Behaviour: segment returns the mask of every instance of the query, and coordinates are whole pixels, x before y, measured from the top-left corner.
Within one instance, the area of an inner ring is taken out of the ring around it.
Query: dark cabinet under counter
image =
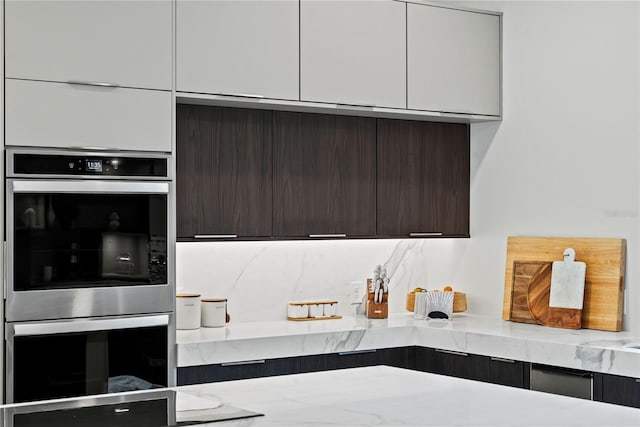
[[[235,380],[262,377],[360,367],[368,366],[383,365],[414,369],[415,365],[415,346],[391,348],[364,350],[281,358],[240,361],[236,362],[207,365],[183,367],[178,367],[177,385],[184,385]]]
[[[486,382],[520,388],[529,388],[529,380],[530,364],[525,362],[513,360],[466,353],[462,352],[421,347],[416,348],[416,369],[422,371],[461,378]]]
[[[279,375],[381,365],[397,367],[522,388],[529,388],[529,364],[524,362],[415,346],[373,349],[262,360],[253,360],[211,365],[182,367],[178,368],[178,385],[183,385],[234,380]]]
[[[607,374],[593,373],[593,400],[627,406],[640,408],[640,378],[629,377]]]
[[[593,400],[639,408],[640,404],[640,378],[635,378],[606,374],[577,371],[565,368],[538,365],[526,362],[504,358],[473,354],[464,352],[414,346],[363,350],[262,360],[254,360],[212,365],[183,367],[178,367],[178,385],[184,385],[310,372],[380,365],[385,365],[507,386],[526,389],[531,389],[563,394],[540,386],[537,373],[542,368],[549,373],[555,371],[565,374],[570,371],[593,378]],[[561,388],[567,385],[558,382],[558,378],[552,378],[553,388]]]

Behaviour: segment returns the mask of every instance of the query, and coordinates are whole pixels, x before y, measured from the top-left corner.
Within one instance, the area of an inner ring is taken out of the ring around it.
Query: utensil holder
[[[367,296],[367,303],[365,309],[366,314],[367,318],[374,319],[384,319],[388,318],[388,293],[383,293],[382,298],[382,302],[378,303],[374,302],[374,298],[375,294],[373,292],[372,279],[367,279],[367,287],[368,291]]]

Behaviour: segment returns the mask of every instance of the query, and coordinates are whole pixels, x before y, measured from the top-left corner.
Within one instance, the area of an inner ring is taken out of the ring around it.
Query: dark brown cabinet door
[[[273,221],[273,231],[275,237],[306,237],[312,235],[345,234],[350,237],[375,235],[375,188],[376,174],[375,167],[376,121],[372,118],[352,117],[304,113],[274,112]]]
[[[240,237],[269,237],[272,232],[272,144],[271,111],[189,105],[178,105],[176,115],[176,162],[177,238],[192,238],[197,235],[204,236],[236,235]]]
[[[529,389],[530,364],[525,362],[491,357],[488,362],[489,366],[488,382],[498,384],[521,388]]]
[[[417,370],[433,373],[504,385],[521,388],[529,388],[529,380],[530,364],[524,362],[453,351],[443,350],[421,347],[416,347],[415,364]]]
[[[593,377],[593,400],[627,406],[640,408],[640,378],[636,378],[620,376],[608,374],[595,373]]]
[[[488,358],[482,356],[459,352],[444,350],[418,347],[416,354],[416,369],[422,371],[444,375],[480,381],[488,381],[489,375],[489,369]]]
[[[456,236],[469,236],[469,203],[470,165],[469,127],[465,124],[458,124],[378,119],[377,126],[377,234],[381,236],[400,236],[419,235],[423,233],[439,233]]]

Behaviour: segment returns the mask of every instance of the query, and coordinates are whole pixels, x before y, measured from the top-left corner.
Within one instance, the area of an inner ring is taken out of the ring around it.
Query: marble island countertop
[[[372,320],[360,316],[331,320],[300,322],[286,321],[231,323],[222,328],[205,328],[177,331],[177,363],[178,367],[344,352],[415,345],[592,371],[640,378],[640,351],[626,348],[630,343],[640,343],[640,338],[627,332],[610,332],[584,329],[578,330],[561,329],[506,321],[496,318],[458,313],[450,321],[414,319],[413,314],[392,314],[388,319]]]
[[[403,425],[440,426],[462,425],[471,426],[636,426],[640,425],[640,410],[597,402],[502,386],[383,366],[301,374],[182,387],[179,389],[218,399],[226,404],[266,414],[265,416],[242,421],[229,421],[226,425],[279,426],[367,426],[372,425],[399,426]]]
[[[270,377],[93,396],[0,406],[0,414],[5,419],[12,419],[17,413],[47,421],[43,425],[68,426],[70,420],[74,426],[122,424],[167,425],[179,421],[193,421],[204,416],[208,419],[228,419],[220,423],[198,424],[205,426],[374,426],[564,426],[635,426],[640,425],[640,409],[545,393],[385,366],[368,367]],[[166,406],[149,405],[152,399],[168,399]],[[139,412],[138,403],[142,403],[146,409]],[[257,415],[264,415],[250,418],[229,419]]]
[[[301,374],[189,386],[178,388],[203,398],[218,399],[225,404],[265,414],[261,417],[227,422],[223,425],[244,426],[369,426],[373,425],[396,426],[414,425],[419,426],[610,426],[640,426],[640,410],[632,408],[520,389],[383,366]]]

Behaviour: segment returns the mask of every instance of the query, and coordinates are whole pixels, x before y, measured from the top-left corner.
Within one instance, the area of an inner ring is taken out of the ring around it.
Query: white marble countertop
[[[344,426],[548,426],[579,427],[600,426],[638,427],[640,423],[640,409],[468,380],[385,366],[357,368],[242,380],[93,396],[14,404],[0,406],[3,416],[8,416],[12,413],[28,413],[111,404],[126,408],[129,402],[163,398],[175,391],[175,420],[186,420],[204,412],[210,415],[219,416],[230,413],[248,415],[245,410],[264,415],[257,417],[201,424],[205,426]]]
[[[233,406],[266,414],[261,417],[226,422],[214,425],[237,426],[403,426],[407,425],[426,426],[632,426],[640,426],[640,410],[627,407],[532,391],[383,366],[369,367],[197,385],[177,388],[200,398],[209,398]]]
[[[627,332],[610,332],[584,329],[578,330],[561,329],[507,321],[497,318],[471,315],[464,313],[454,314],[451,321],[414,319],[412,313],[391,315],[388,319],[373,320],[358,316],[332,320],[298,322],[286,321],[231,323],[222,328],[205,328],[177,331],[177,366],[181,367],[233,362],[416,345],[585,370],[640,378],[640,351],[624,348],[629,343],[640,343],[640,338]]]

